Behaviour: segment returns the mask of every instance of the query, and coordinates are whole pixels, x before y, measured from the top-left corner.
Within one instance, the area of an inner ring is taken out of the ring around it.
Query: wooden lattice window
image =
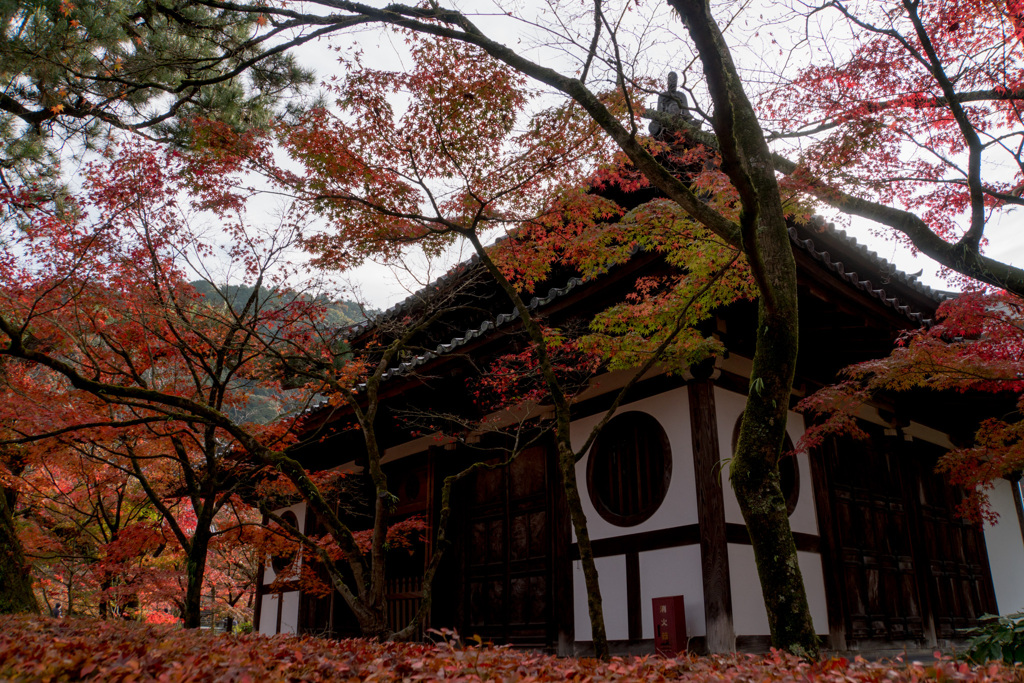
[[[664,501],[671,477],[672,459],[668,438],[657,419],[646,413],[634,411],[617,415],[605,426],[591,450],[587,470],[588,489],[592,503],[602,518],[618,526],[634,526],[650,518]]]

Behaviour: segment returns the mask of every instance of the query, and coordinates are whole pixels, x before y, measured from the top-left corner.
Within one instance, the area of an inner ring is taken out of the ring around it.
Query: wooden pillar
[[[721,483],[720,454],[713,383],[710,378],[714,365],[707,364],[690,369],[695,379],[688,384],[688,390],[694,469],[697,498],[704,600],[708,651],[713,653],[735,651],[736,641],[733,619],[724,500]]]
[[[837,547],[837,534],[832,507],[832,494],[829,482],[830,470],[828,463],[829,452],[836,448],[835,440],[831,439],[820,448],[814,449],[808,454],[811,470],[813,497],[818,521],[819,549],[822,564],[830,641],[829,645],[832,650],[843,652],[847,650],[845,601],[843,597],[843,580],[841,574],[843,568],[840,555],[841,549]]]
[[[444,554],[433,581],[431,610],[426,619],[431,628],[447,627],[460,629],[464,626],[462,619],[466,586],[464,562],[465,510],[458,507],[467,503],[459,496],[467,491],[457,483],[451,499],[452,510],[448,520],[447,534],[448,546],[443,550]],[[425,554],[430,558],[439,550],[435,547],[438,522],[441,508],[441,496],[445,478],[458,471],[463,463],[458,452],[448,450],[445,446],[431,446],[428,450],[428,469],[430,485],[428,503],[428,543]]]
[[[627,623],[627,631],[629,642],[639,642],[643,637],[640,570],[639,553],[633,551],[625,554],[627,611],[628,618]]]
[[[426,454],[427,462],[425,476],[425,482],[421,483],[426,489],[426,521],[427,529],[423,561],[423,572],[425,573],[434,553],[439,509],[439,502],[437,498],[440,492],[440,487],[435,489],[437,472],[437,451],[436,446],[430,446]],[[424,621],[419,625],[423,633],[434,627],[432,619],[434,603],[432,599],[431,608],[425,616]],[[428,587],[421,582],[420,589],[421,600],[424,591]]]
[[[260,627],[260,621],[262,617],[262,599],[264,594],[263,583],[265,578],[264,573],[264,563],[261,562],[258,569],[255,587],[253,621],[254,631],[258,632]]]

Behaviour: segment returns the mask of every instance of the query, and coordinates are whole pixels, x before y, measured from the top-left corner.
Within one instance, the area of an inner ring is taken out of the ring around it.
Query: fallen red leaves
[[[604,663],[589,659],[572,659],[504,648],[463,647],[446,641],[436,645],[420,644],[374,643],[361,640],[334,641],[309,637],[244,635],[231,636],[134,623],[0,616],[0,680],[7,681],[251,681],[432,681],[653,681],[682,680],[691,682],[732,681],[738,683],[771,682],[874,683],[971,681],[999,683],[1024,681],[1024,669],[995,665],[973,668],[946,658],[920,663],[881,663],[835,658],[812,664],[778,652],[763,656],[740,655],[667,659],[656,656],[619,658]]]

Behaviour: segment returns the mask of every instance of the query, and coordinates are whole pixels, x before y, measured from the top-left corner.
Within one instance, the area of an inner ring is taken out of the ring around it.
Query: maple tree
[[[130,146],[112,163],[92,166],[89,179],[90,196],[72,212],[56,213],[40,205],[33,225],[8,235],[15,246],[5,259],[3,316],[8,362],[21,368],[21,385],[9,382],[4,424],[22,445],[44,439],[89,439],[94,456],[132,476],[185,553],[186,594],[182,602],[186,626],[198,626],[206,557],[211,538],[219,533],[214,522],[252,465],[229,457],[232,446],[209,420],[200,423],[188,409],[199,407],[225,424],[247,424],[250,439],[262,438],[266,448],[287,441],[288,433],[263,426],[250,412],[260,402],[276,404],[275,416],[287,410],[276,388],[280,381],[247,344],[247,334],[234,319],[256,308],[270,326],[281,318],[262,311],[260,295],[254,293],[239,311],[206,303],[188,283],[182,268],[207,250],[180,211],[171,174],[185,172],[170,153],[162,160],[144,148]],[[234,199],[218,192],[214,175],[196,187],[195,203],[215,206],[226,223]],[[252,268],[266,267],[251,250],[255,243],[242,240],[230,256]],[[195,523],[188,529],[182,527],[181,501],[186,499]],[[84,205],[104,216],[93,224],[84,219]],[[104,390],[133,388],[117,400]],[[162,459],[172,464],[162,470],[149,465]],[[280,326],[262,328],[264,336],[280,332]],[[289,400],[303,400],[301,391]],[[84,381],[86,392],[74,385]]]
[[[144,559],[162,539],[158,526],[153,526],[147,497],[128,475],[100,463],[86,455],[91,449],[83,445],[60,450],[55,444],[48,444],[45,457],[31,457],[31,464],[22,478],[25,488],[21,505],[32,528],[22,536],[49,612],[57,602],[67,614],[85,611],[86,605],[95,605],[101,617],[120,612],[120,605],[131,600],[138,587],[135,575]]]
[[[22,493],[19,509],[28,526],[20,535],[40,593],[51,612],[58,603],[65,614],[97,614],[102,620],[109,617],[177,622],[179,614],[186,625],[199,610],[189,604],[193,591],[202,592],[201,607],[248,622],[258,565],[263,557],[255,537],[260,515],[251,507],[231,497],[217,508],[205,550],[198,551],[204,535],[196,529],[201,520],[182,493],[181,478],[168,471],[166,459],[150,443],[131,434],[129,430],[118,430],[116,444],[134,443],[131,457],[113,444],[100,442],[74,431],[74,439],[47,439],[33,445],[41,451],[28,459],[29,465],[20,480]],[[200,573],[191,568],[197,560],[205,563]],[[139,456],[145,450],[156,451],[156,456]]]
[[[807,37],[813,50],[841,39],[842,50],[829,62],[815,60],[763,94],[761,109],[770,138],[795,141],[795,157],[776,156],[776,169],[788,176],[788,185],[852,215],[870,219],[950,270],[1021,296],[1024,292],[1024,271],[983,253],[987,228],[1021,203],[1022,172],[1021,143],[1024,138],[1021,71],[1020,8],[1015,2],[887,2],[861,6],[838,0],[820,4],[815,15],[827,29]]]
[[[839,59],[806,67],[764,96],[765,127],[778,130],[773,136],[798,142],[799,158],[796,163],[778,157],[775,168],[787,175],[787,184],[837,208],[894,230],[899,239],[944,266],[968,293],[939,307],[940,323],[929,330],[905,335],[889,358],[846,369],[847,379],[806,402],[808,409],[832,413],[807,436],[811,444],[830,429],[858,433],[849,413],[858,402],[893,393],[940,390],[1020,395],[1022,388],[1016,380],[1019,339],[1017,316],[1024,287],[1021,269],[982,253],[991,228],[1021,204],[1022,170],[1021,8],[1017,2],[883,3],[869,7],[838,1],[821,5],[822,26],[835,19],[829,30],[808,38],[813,42],[841,36],[845,47]],[[985,492],[997,477],[1012,475],[1021,465],[1015,418],[993,417],[981,423],[973,444],[956,448],[939,462],[951,481],[969,490],[960,511],[972,520],[990,516]],[[907,148],[921,151],[908,158]],[[978,291],[979,281],[991,287]]]
[[[157,157],[131,145],[114,163],[91,167],[89,207],[106,215],[100,223],[89,225],[75,215],[44,214],[29,230],[11,239],[20,246],[6,265],[5,322],[20,321],[9,339],[47,338],[44,353],[66,380],[44,382],[44,393],[24,391],[6,407],[8,429],[23,433],[22,443],[74,431],[89,431],[93,448],[105,452],[108,466],[121,466],[137,480],[185,553],[186,595],[182,601],[185,626],[198,627],[206,557],[217,514],[232,497],[240,473],[252,467],[224,457],[231,452],[212,425],[183,420],[189,413],[142,403],[109,401],[101,389],[91,394],[77,390],[66,378],[88,376],[97,386],[135,386],[152,395],[195,401],[219,415],[233,411],[257,433],[263,428],[244,413],[255,399],[254,385],[273,387],[277,382],[246,349],[245,336],[232,321],[234,311],[203,304],[185,278],[180,259],[204,251],[178,210],[175,185]],[[208,183],[199,189],[198,202],[216,202],[224,217],[232,202]],[[174,462],[158,484],[146,463],[165,458]],[[178,501],[187,498],[196,521],[191,529],[182,528]],[[263,431],[269,445],[284,435]],[[237,250],[233,257],[239,261],[252,255]],[[255,294],[246,305],[253,308],[260,302]],[[38,375],[44,366],[31,363]]]
[[[446,477],[442,486],[442,500],[434,533],[436,537],[435,548],[424,570],[421,605],[409,623],[394,632],[387,622],[386,602],[387,550],[411,534],[421,537],[424,526],[402,519],[392,524],[392,512],[398,499],[389,489],[382,461],[384,455],[381,437],[381,394],[386,380],[399,358],[420,349],[413,341],[442,316],[459,307],[458,296],[469,283],[463,281],[432,292],[434,296],[421,300],[416,313],[376,319],[364,343],[340,346],[336,330],[313,331],[309,337],[319,337],[320,344],[309,344],[310,339],[263,350],[295,376],[314,383],[327,400],[314,411],[312,420],[335,419],[357,430],[365,450],[365,467],[372,493],[367,504],[370,530],[357,530],[346,523],[329,490],[331,472],[313,474],[297,488],[294,475],[287,472],[293,494],[296,488],[316,516],[317,535],[277,515],[272,497],[262,500],[261,509],[274,523],[282,536],[298,541],[305,550],[303,570],[314,564],[327,570],[330,587],[341,595],[356,618],[362,633],[370,637],[405,639],[415,634],[429,613],[432,599],[432,583],[446,549],[447,523],[451,513],[450,497],[453,486],[472,472],[478,464]],[[314,424],[304,426],[307,441],[321,439],[321,431]],[[312,576],[304,585],[315,593],[323,589]]]
[[[242,511],[249,506],[238,499],[239,482],[253,469],[224,458],[226,451],[209,430],[186,430],[179,427],[169,436],[159,433],[133,434],[131,430],[120,429],[113,443],[92,443],[90,456],[132,481],[143,494],[150,514],[146,524],[137,526],[133,537],[117,536],[106,548],[108,558],[113,556],[115,562],[134,563],[149,554],[162,554],[168,545],[179,552],[167,552],[162,559],[165,586],[157,592],[151,585],[150,592],[159,594],[164,601],[176,604],[186,627],[197,627],[200,622],[204,592],[212,587],[207,565],[213,549],[227,551],[222,539],[239,536],[241,526],[257,524],[251,513],[247,522]],[[228,588],[236,602],[242,594],[231,586],[232,579],[219,572],[216,578]],[[104,614],[105,606],[101,601],[100,610]]]
[[[283,472],[287,497],[304,499],[315,513],[323,535],[313,540],[275,516],[266,497],[262,510],[318,559],[368,635],[389,636],[384,599],[385,554],[394,495],[387,491],[376,430],[379,387],[399,354],[408,352],[408,341],[450,306],[449,298],[433,296],[419,319],[404,318],[361,354],[345,346],[340,328],[326,323],[323,298],[281,285],[292,272],[282,259],[295,233],[289,222],[264,237],[241,221],[244,203],[231,178],[238,160],[216,152],[196,157],[130,140],[115,159],[89,167],[87,194],[72,211],[57,212],[48,204],[30,205],[33,221],[6,233],[16,248],[5,254],[1,272],[5,286],[0,312],[4,361],[19,369],[20,384],[8,376],[4,421],[9,444],[87,444],[92,457],[138,481],[160,523],[163,541],[176,544],[184,555],[180,604],[185,626],[198,627],[209,552],[217,537],[236,533],[229,518],[238,516],[237,494],[257,495],[259,480]],[[318,395],[328,396],[325,412],[344,405],[361,426],[375,489],[371,541],[345,521],[325,491],[332,474],[310,475],[290,453],[301,437],[316,439],[296,416]],[[215,285],[204,259],[213,251],[193,211],[212,211],[227,240],[225,261],[256,284],[248,288]],[[208,275],[202,294],[189,282],[187,269]],[[428,572],[437,572],[438,551]],[[229,601],[242,593],[232,587]]]

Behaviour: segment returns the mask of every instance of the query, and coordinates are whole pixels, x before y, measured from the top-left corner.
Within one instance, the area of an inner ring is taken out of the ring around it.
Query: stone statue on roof
[[[667,75],[667,89],[658,95],[657,111],[670,115],[677,116],[692,122],[694,118],[689,112],[687,101],[685,94],[678,90],[678,74],[674,70]],[[649,125],[650,134],[656,137],[663,132],[664,128],[658,121],[652,121]]]

